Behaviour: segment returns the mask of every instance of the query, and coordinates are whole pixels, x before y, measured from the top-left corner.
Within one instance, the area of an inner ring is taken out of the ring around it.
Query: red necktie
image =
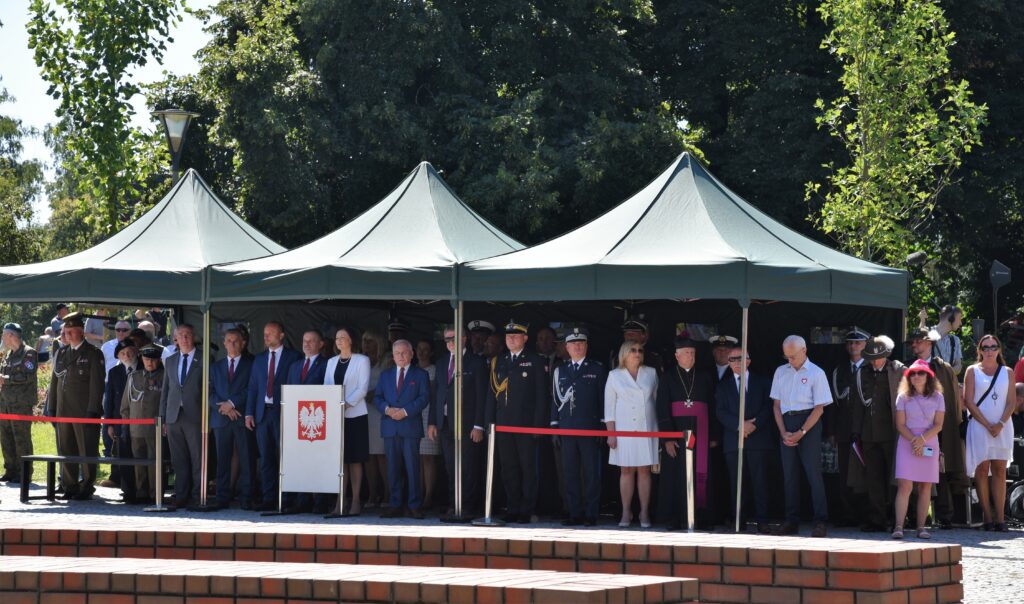
[[[271,354],[268,371],[268,376],[266,390],[266,398],[273,399],[274,393],[274,379],[276,370],[275,365],[276,355],[276,351],[271,351]]]
[[[453,378],[454,372],[454,353],[450,358],[450,362],[448,370],[448,383],[451,383]]]
[[[405,369],[404,367],[400,368],[400,373],[398,379],[397,390],[400,395],[403,385],[404,385]]]
[[[234,363],[235,363],[234,359],[229,359],[229,366],[228,377],[229,383],[233,381],[235,371],[234,367]]]
[[[305,381],[309,368],[310,363],[310,359],[307,357],[303,366],[301,373],[300,381]]]

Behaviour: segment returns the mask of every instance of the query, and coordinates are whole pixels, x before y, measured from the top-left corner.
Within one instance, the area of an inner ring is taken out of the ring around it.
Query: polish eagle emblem
[[[326,401],[300,401],[299,405],[298,426],[298,433],[299,439],[307,440],[311,442],[319,440],[324,440],[326,432],[326,415],[325,411]]]

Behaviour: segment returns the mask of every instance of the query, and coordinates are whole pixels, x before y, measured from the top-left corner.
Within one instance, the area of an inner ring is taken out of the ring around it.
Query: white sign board
[[[282,390],[281,415],[281,490],[287,492],[328,493],[338,493],[344,425],[343,391],[342,385],[283,385]]]

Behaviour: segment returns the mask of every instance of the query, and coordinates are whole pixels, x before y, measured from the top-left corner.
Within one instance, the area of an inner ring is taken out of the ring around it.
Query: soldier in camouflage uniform
[[[3,328],[2,338],[6,351],[0,359],[0,414],[33,415],[33,409],[37,401],[37,379],[38,357],[36,350],[23,343],[21,326],[16,323],[6,323]],[[31,421],[0,420],[0,445],[3,455],[5,472],[0,478],[16,484],[22,480],[31,482],[31,466],[27,476],[21,476],[21,457],[34,454],[31,436]]]

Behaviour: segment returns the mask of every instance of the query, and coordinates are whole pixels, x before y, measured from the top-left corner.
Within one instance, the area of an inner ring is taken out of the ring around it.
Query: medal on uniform
[[[528,372],[524,371],[522,374],[523,379],[528,377]]]

